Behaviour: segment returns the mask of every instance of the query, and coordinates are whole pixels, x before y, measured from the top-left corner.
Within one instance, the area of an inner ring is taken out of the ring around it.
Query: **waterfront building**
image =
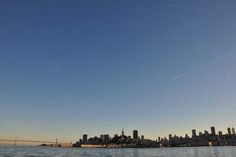
[[[122,129],[122,131],[121,136],[124,136],[124,129]]]
[[[235,130],[236,129],[232,128],[232,134],[235,135]]]
[[[95,137],[91,138],[88,139],[88,143],[94,145],[101,145],[102,143],[102,139],[97,137],[96,135]]]
[[[194,128],[192,131],[192,137],[196,137],[196,130]]]
[[[133,139],[136,139],[137,141],[138,137],[138,130],[134,130],[133,133]]]
[[[199,136],[203,136],[203,133],[201,132],[199,132]]]
[[[169,141],[173,140],[172,139],[172,134],[169,134]]]
[[[206,129],[204,132],[205,137],[206,136],[210,135],[209,134],[209,133]]]
[[[211,135],[216,135],[215,127],[212,126],[211,129]]]
[[[88,141],[88,136],[89,135],[85,134],[83,136],[83,143],[87,143]]]
[[[231,128],[229,128],[227,129],[228,135],[231,135]]]
[[[223,135],[222,131],[219,131],[219,136],[223,136]]]
[[[189,138],[188,134],[185,134],[185,138],[188,139]]]
[[[144,140],[144,135],[141,135],[141,140]]]
[[[104,135],[100,135],[100,139],[105,143],[109,141],[110,139],[109,134],[102,134]]]

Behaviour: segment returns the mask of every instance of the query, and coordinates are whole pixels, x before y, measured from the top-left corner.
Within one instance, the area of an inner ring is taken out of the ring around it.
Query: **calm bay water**
[[[187,148],[156,148],[148,149],[144,148],[120,149],[95,149],[75,148],[61,148],[39,147],[28,147],[24,146],[24,147],[17,146],[11,147],[13,146],[0,146],[0,157],[236,157],[236,147],[209,147]]]

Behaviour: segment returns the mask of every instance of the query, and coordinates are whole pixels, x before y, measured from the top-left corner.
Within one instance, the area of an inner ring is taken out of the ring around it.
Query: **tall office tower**
[[[199,132],[199,136],[203,136],[203,133],[201,132]]]
[[[229,128],[226,130],[228,131],[228,135],[231,135],[231,129]]]
[[[204,135],[209,135],[209,133],[206,129],[204,132]]]
[[[86,134],[84,134],[83,137],[83,143],[87,143],[88,139],[88,135]]]
[[[134,130],[133,133],[133,139],[138,139],[138,130]]]
[[[216,135],[215,128],[216,127],[211,127],[211,133],[212,135]]]
[[[219,136],[223,136],[223,135],[222,131],[219,131]]]
[[[141,135],[141,140],[144,140],[144,135]]]
[[[173,140],[172,139],[172,134],[169,134],[169,141]]]
[[[104,142],[104,135],[102,135],[104,134],[100,135],[100,139]]]
[[[103,134],[101,135],[100,136],[101,140],[104,142],[105,142],[109,141],[110,137],[109,138],[109,134]]]
[[[192,131],[192,137],[196,137],[196,130],[194,128]]]
[[[104,141],[106,142],[110,140],[110,138],[109,134],[105,134],[104,137]]]
[[[124,136],[124,129],[122,129],[122,131],[121,135]]]
[[[232,128],[232,134],[235,135],[235,130],[236,129]]]

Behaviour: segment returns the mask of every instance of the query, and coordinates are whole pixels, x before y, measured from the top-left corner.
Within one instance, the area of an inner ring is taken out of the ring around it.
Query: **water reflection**
[[[220,153],[218,149],[220,147],[213,147],[214,152],[214,156],[217,157],[219,157],[220,154],[218,153]]]
[[[139,153],[138,149],[133,149],[133,157],[139,157]]]
[[[23,157],[27,156],[36,157],[40,156],[49,157],[72,157],[76,156],[81,157],[236,157],[236,147],[210,147],[188,148],[165,148],[161,149],[157,148],[151,149],[134,149],[136,148],[130,149],[94,149],[72,148],[64,148],[30,147],[0,147],[0,157],[4,157],[8,156],[15,157]]]
[[[199,154],[199,149],[193,149],[193,153],[194,151],[193,156],[196,157],[200,157]]]

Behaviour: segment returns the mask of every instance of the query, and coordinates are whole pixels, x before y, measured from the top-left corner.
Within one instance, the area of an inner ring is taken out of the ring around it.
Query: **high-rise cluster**
[[[187,134],[183,137],[170,134],[169,135],[168,140],[165,136],[164,138],[158,137],[158,140],[149,140],[144,138],[144,135],[139,136],[138,131],[139,130],[133,130],[133,137],[125,135],[124,129],[123,128],[120,135],[116,134],[112,137],[111,137],[107,134],[103,134],[98,137],[97,136],[90,138],[89,139],[87,134],[82,135],[84,136],[73,146],[86,147],[140,147],[175,147],[186,146],[184,147],[191,146],[227,146],[236,145],[236,138],[235,129],[233,128],[227,128],[227,132],[225,135],[221,130],[217,134],[214,126],[212,126],[209,133],[206,129],[202,132],[197,133],[197,132],[194,128],[192,131],[192,135],[190,138]]]

